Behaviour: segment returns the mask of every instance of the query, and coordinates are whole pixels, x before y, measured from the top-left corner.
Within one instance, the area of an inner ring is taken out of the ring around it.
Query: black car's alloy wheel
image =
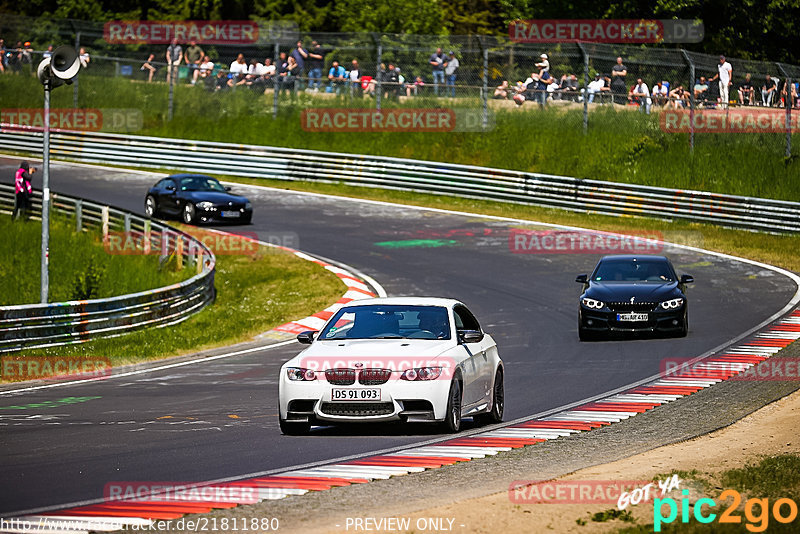
[[[157,216],[158,212],[157,203],[154,197],[150,195],[146,197],[144,210],[147,217],[150,218]]]
[[[195,208],[193,204],[187,203],[184,207],[182,214],[182,218],[184,223],[189,224],[193,224],[195,217]]]

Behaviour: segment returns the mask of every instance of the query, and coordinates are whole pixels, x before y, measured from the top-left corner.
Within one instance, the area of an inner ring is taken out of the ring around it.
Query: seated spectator
[[[237,57],[235,61],[231,63],[230,67],[229,72],[237,76],[241,75],[243,76],[247,74],[249,67],[245,60],[244,55],[240,53]]]
[[[601,76],[601,74],[596,72],[595,75],[594,80],[590,82],[588,86],[587,93],[588,103],[593,103],[595,96],[605,89],[605,80]]]
[[[762,105],[768,107],[772,105],[774,99],[775,93],[777,87],[775,79],[768,74],[767,73],[765,82],[761,89]]]
[[[630,92],[631,101],[636,103],[640,106],[640,110],[650,114],[652,101],[649,89],[647,85],[641,78],[637,78],[637,82]]]
[[[552,102],[554,100],[554,96],[560,95],[561,86],[559,82],[553,77],[551,77],[552,83],[546,85],[545,87],[546,99]],[[540,81],[542,78],[540,75]]]
[[[657,81],[652,90],[652,96],[653,104],[657,106],[665,106],[669,98],[669,91],[667,86],[661,81]]]
[[[393,63],[389,63],[388,68],[384,77],[383,86],[386,98],[398,98],[401,86],[401,77],[399,71]]]
[[[215,65],[210,59],[208,55],[204,55],[198,69],[194,69],[193,75],[192,84],[195,85],[198,79],[210,80]]]
[[[694,91],[694,96],[696,101],[703,101],[707,100],[709,87],[705,77],[701,76],[699,80],[695,85],[693,89]]]
[[[576,100],[579,90],[579,85],[576,74],[562,76],[560,84],[560,98],[566,100]]]
[[[328,74],[330,92],[335,92],[335,94],[339,95],[342,87],[344,87],[347,75],[346,70],[341,66],[337,60],[334,60],[331,65]]]
[[[279,72],[280,91],[288,90],[293,97],[295,95],[294,90],[296,86],[296,79],[299,75],[299,66],[293,56],[289,56],[286,60]]]
[[[688,107],[689,101],[689,93],[684,88],[682,84],[680,84],[669,93],[669,98],[674,110],[682,109]]]
[[[232,80],[226,72],[220,69],[217,74],[214,85],[214,91],[222,91],[226,90],[234,85]]]
[[[753,86],[750,73],[747,73],[744,81],[740,84],[738,89],[739,101],[740,105],[754,105],[754,86]]]
[[[493,98],[498,99],[507,99],[509,94],[510,89],[508,81],[504,80],[500,85],[496,87],[494,91]]]
[[[414,81],[405,85],[406,95],[408,97],[413,96],[411,95],[417,96],[419,92],[419,89],[425,85],[423,80],[421,76],[417,76]]]
[[[157,71],[158,67],[153,64],[155,59],[155,54],[150,54],[145,62],[141,65],[140,70],[148,74],[148,82],[152,82],[154,75]]]
[[[272,58],[266,57],[264,63],[264,72],[263,76],[265,83],[265,85],[269,87],[273,85],[277,69],[275,64],[273,64]]]
[[[90,61],[90,56],[89,54],[84,47],[81,47],[79,51],[79,60],[82,68],[88,68]]]

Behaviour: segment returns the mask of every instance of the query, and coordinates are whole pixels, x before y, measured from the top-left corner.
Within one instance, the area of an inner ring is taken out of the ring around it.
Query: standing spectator
[[[192,84],[195,84],[199,77],[205,80],[209,80],[211,75],[212,75],[215,64],[211,61],[209,55],[204,55],[202,61],[199,65],[199,68],[194,71],[193,76]]]
[[[432,67],[434,90],[435,95],[438,96],[439,85],[444,83],[444,69],[446,65],[446,59],[441,48],[437,48],[435,53],[430,56],[429,63]]]
[[[178,39],[174,38],[171,42],[166,51],[165,56],[167,64],[167,83],[170,84],[173,76],[178,76],[178,70],[183,58],[183,53],[182,48],[178,43]]]
[[[754,105],[754,86],[752,85],[751,74],[747,73],[744,81],[740,85],[738,89],[739,101],[740,105]]]
[[[157,66],[153,65],[155,58],[155,54],[150,54],[145,62],[140,66],[140,71],[148,73],[148,82],[152,82],[155,73],[157,72],[158,68]]]
[[[195,85],[198,75],[195,73],[199,72],[199,69],[205,55],[201,47],[197,45],[196,40],[191,40],[184,54],[184,61],[188,68],[191,75],[191,84]]]
[[[627,94],[627,87],[625,82],[625,78],[627,75],[627,68],[623,63],[622,57],[618,57],[615,64],[612,68],[611,76],[612,80],[611,85],[611,90],[614,95],[614,102],[618,104],[625,104],[627,101],[626,92]]]
[[[657,81],[652,90],[652,97],[653,103],[657,106],[665,106],[668,100],[669,96],[669,91],[666,85],[661,81]]]
[[[548,87],[554,83],[554,79],[550,74],[548,70],[544,70],[541,76],[537,75],[538,79],[536,83],[536,98],[539,103],[541,108],[544,108],[547,98]]]
[[[335,92],[338,96],[344,84],[347,74],[345,70],[336,59],[332,63],[328,73],[329,85],[331,92]]]
[[[359,64],[357,60],[353,59],[351,63],[351,68],[348,74],[350,92],[350,96],[360,96],[361,92],[361,74]]]
[[[589,83],[587,92],[588,96],[588,103],[592,103],[596,95],[600,93],[604,90],[605,83],[604,79],[601,77],[600,73],[596,72],[594,80]]]
[[[449,58],[446,64],[445,70],[447,89],[450,93],[451,98],[455,98],[456,94],[455,86],[456,72],[460,65],[458,60],[455,56],[454,51],[449,51]]]
[[[47,47],[47,48],[43,53],[42,58],[43,56],[43,59],[51,58],[54,48],[52,44]]]
[[[280,85],[280,91],[288,90],[293,99],[295,95],[296,81],[299,72],[299,68],[293,56],[289,56],[283,64],[281,70],[279,71]]]
[[[89,66],[90,60],[90,56],[89,54],[84,47],[81,47],[79,51],[79,60],[82,68],[86,68]]]
[[[700,76],[699,81],[695,85],[693,89],[694,93],[695,101],[704,102],[707,100],[709,87],[704,76]]]
[[[23,46],[20,51],[20,68],[24,65],[26,70],[26,74],[36,73],[33,70],[33,57],[34,51],[32,46],[30,42],[25,42]]]
[[[301,82],[300,78],[305,75],[305,62],[308,57],[308,53],[303,47],[302,41],[297,41],[295,49],[291,53],[291,57],[295,58],[295,62],[297,65],[296,74],[294,75],[297,79],[297,89],[302,89]]]
[[[647,85],[641,78],[637,78],[637,83],[630,92],[630,95],[633,101],[640,105],[640,110],[645,112],[646,114],[650,114],[652,102],[649,89]]]
[[[312,47],[310,51],[308,51],[308,64],[309,68],[308,72],[309,80],[309,88],[315,91],[319,90],[320,83],[322,76],[322,71],[324,67],[324,61],[325,51],[318,42],[312,40]]]
[[[19,216],[23,216],[23,220],[27,218],[27,213],[30,206],[30,199],[32,195],[31,175],[36,172],[36,168],[29,167],[29,165],[26,161],[22,161],[15,175],[15,206],[12,215],[12,220],[16,220]]]
[[[7,57],[7,65],[13,73],[19,73],[22,68],[22,42],[18,41],[15,45],[13,49],[7,49],[6,55]]]
[[[732,67],[730,63],[726,61],[724,54],[719,56],[718,72],[711,81],[719,79],[719,100],[723,108],[726,109],[729,103],[729,86],[732,85]]]
[[[762,105],[767,107],[771,106],[775,95],[776,89],[776,83],[774,79],[767,73],[765,82],[761,90]]]

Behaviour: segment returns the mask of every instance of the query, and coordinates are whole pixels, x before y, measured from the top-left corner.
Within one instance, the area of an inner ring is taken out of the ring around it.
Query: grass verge
[[[138,292],[174,284],[190,277],[193,273],[188,270],[177,272],[173,261],[160,266],[158,256],[127,256],[108,254],[99,240],[99,233],[95,231],[77,233],[74,229],[74,223],[56,215],[51,220],[50,231],[49,302],[102,298]],[[3,290],[0,294],[0,306],[36,303],[40,302],[41,223],[33,220],[12,222],[10,215],[1,215],[0,220],[0,257],[5,258],[0,264],[0,280]]]
[[[300,110],[313,107],[373,107],[374,101],[339,99],[303,93],[291,102],[283,96],[277,119],[272,118],[272,94],[257,94],[245,89],[217,94],[182,84],[175,88],[174,120],[167,121],[167,85],[134,83],[127,79],[96,76],[88,72],[81,75],[79,105],[88,109],[130,108],[143,111],[143,130],[134,133],[158,136],[390,156],[459,163],[611,181],[791,200],[800,199],[800,181],[793,179],[800,171],[800,135],[794,134],[793,154],[786,159],[784,133],[730,134],[697,133],[694,152],[690,151],[688,134],[669,134],[660,129],[658,112],[647,116],[620,106],[591,107],[588,134],[583,134],[581,106],[566,110],[553,105],[543,112],[536,106],[496,110],[496,127],[490,132],[307,132],[301,127]],[[0,81],[0,108],[41,108],[41,87],[35,79],[25,76],[1,76]],[[481,109],[478,99],[438,99],[419,98],[402,104],[411,107],[444,107]],[[54,91],[52,108],[72,108],[72,91]],[[398,105],[384,101],[386,107]]]

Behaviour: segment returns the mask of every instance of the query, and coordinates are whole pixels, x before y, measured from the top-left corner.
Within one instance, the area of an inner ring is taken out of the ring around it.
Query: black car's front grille
[[[653,302],[636,302],[632,303],[628,302],[610,302],[606,304],[613,312],[646,312],[653,311],[658,304]]]
[[[386,383],[391,376],[392,372],[390,369],[370,368],[366,368],[359,372],[358,380],[361,385],[378,385]]]
[[[331,403],[323,402],[321,405],[321,411],[327,415],[346,416],[372,416],[387,415],[392,413],[394,409],[393,403],[389,402],[373,403]]]
[[[330,383],[336,385],[354,385],[356,378],[356,372],[354,369],[342,368],[337,368],[335,369],[329,369],[325,371],[326,380]]]

